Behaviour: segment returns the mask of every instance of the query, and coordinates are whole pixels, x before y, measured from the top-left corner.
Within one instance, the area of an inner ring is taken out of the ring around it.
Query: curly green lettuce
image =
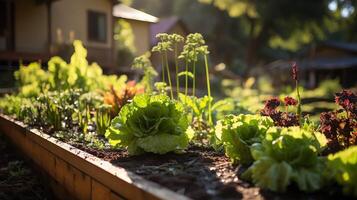
[[[355,197],[357,197],[357,146],[354,146],[347,149],[337,153],[333,155],[329,155],[327,164],[328,166],[329,176],[333,177],[339,185],[343,186],[343,192],[347,195],[351,195]]]
[[[188,126],[188,122],[182,105],[165,95],[151,95],[143,94],[135,97],[131,103],[124,106],[117,117],[112,120],[111,125],[107,130],[105,136],[113,147],[120,148],[127,148],[130,155],[140,154],[146,152],[150,152],[158,154],[164,154],[168,152],[177,151],[187,148],[189,142],[189,138],[185,132]]]
[[[233,163],[250,164],[254,161],[250,151],[250,146],[255,143],[259,143],[264,137],[266,132],[269,127],[273,126],[273,122],[271,118],[248,114],[246,115],[242,114],[237,116],[233,115],[228,115],[223,119],[218,121],[215,128],[215,132],[217,139],[224,145],[226,155],[230,158]]]
[[[268,130],[262,143],[253,144],[251,148],[252,154],[255,161],[252,165],[242,176],[246,178],[249,177],[257,186],[277,192],[284,192],[291,183],[295,183],[301,191],[307,191],[305,192],[315,191],[321,188],[325,179],[322,172],[325,166],[325,159],[318,156],[318,155],[326,144],[326,139],[321,133],[308,131],[308,130],[298,127],[281,128],[273,127]]]

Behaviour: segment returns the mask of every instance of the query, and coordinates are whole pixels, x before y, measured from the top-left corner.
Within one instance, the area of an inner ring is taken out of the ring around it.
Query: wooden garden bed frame
[[[94,156],[56,139],[35,129],[31,129],[22,123],[14,120],[8,116],[0,114],[0,131],[11,140],[11,142],[36,164],[47,176],[50,184],[55,196],[60,199],[99,200],[120,200],[124,199],[147,200],[167,199],[172,200],[185,200],[189,198],[169,190],[155,183],[149,181],[133,173]]]

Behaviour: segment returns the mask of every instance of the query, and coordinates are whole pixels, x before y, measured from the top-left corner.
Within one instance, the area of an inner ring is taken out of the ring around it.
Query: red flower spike
[[[297,62],[293,62],[292,67],[292,75],[293,79],[297,81],[298,79],[298,67],[296,63]]]
[[[287,106],[296,106],[298,103],[299,102],[295,99],[289,96],[288,96],[284,98],[284,104]]]

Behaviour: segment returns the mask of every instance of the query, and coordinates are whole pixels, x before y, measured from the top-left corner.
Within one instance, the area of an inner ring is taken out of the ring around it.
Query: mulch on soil
[[[197,147],[191,146],[185,153],[181,154],[170,153],[165,155],[148,154],[136,156],[129,156],[125,150],[98,150],[86,147],[77,144],[76,147],[96,156],[135,173],[143,177],[166,187],[174,191],[185,195],[191,198],[203,200],[212,199],[306,199],[339,199],[342,197],[338,187],[332,186],[319,192],[307,194],[299,191],[293,186],[284,194],[280,194],[267,191],[260,189],[249,183],[239,178],[239,174],[244,170],[242,166],[232,166],[228,158],[221,152],[217,152],[210,148]]]
[[[16,151],[12,148],[0,133],[0,195],[0,199],[3,200],[50,200],[55,199],[49,193],[46,189],[45,184],[42,183],[38,175],[29,167],[28,163],[24,162],[22,157],[18,155]]]

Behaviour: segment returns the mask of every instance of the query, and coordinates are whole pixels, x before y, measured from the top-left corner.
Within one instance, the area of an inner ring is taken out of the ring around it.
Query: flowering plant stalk
[[[301,119],[302,115],[301,102],[301,98],[299,88],[299,84],[298,80],[299,82],[298,75],[298,67],[295,61],[292,65],[292,76],[295,81],[296,92],[297,96],[297,107],[296,114],[298,118],[298,120],[300,123],[300,125],[302,121]]]
[[[173,45],[174,47],[174,56],[175,60],[176,84],[176,89],[177,99],[178,97],[180,92],[179,81],[178,63],[178,44],[184,40],[184,39],[181,35],[175,34],[171,34],[170,36],[169,34],[169,39]]]
[[[171,42],[168,34],[164,33],[161,33],[156,35],[157,36],[155,37],[160,39],[160,42],[155,46],[152,49],[153,52],[157,52],[161,53],[162,59],[162,81],[165,82],[165,72],[164,65],[165,65],[167,73],[168,83],[169,81],[170,93],[171,99],[173,99],[173,94],[171,78],[168,61],[168,51],[172,51],[172,42]]]

